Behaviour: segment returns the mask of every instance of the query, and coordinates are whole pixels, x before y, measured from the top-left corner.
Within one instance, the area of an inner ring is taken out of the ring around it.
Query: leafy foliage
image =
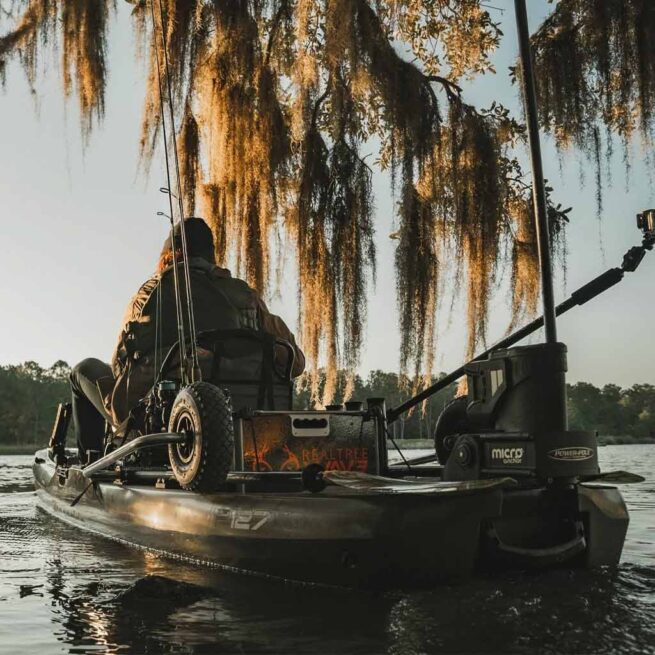
[[[535,311],[539,280],[529,187],[514,152],[524,144],[524,128],[497,104],[483,111],[464,102],[458,81],[493,69],[489,58],[503,34],[480,0],[132,0],[140,57],[148,62],[141,140],[142,163],[147,167],[159,142],[162,66],[169,60],[183,187],[179,191],[189,214],[199,205],[215,231],[218,260],[236,259],[237,272],[264,293],[289,248],[296,253],[301,341],[307,352],[317,401],[319,361],[324,357],[328,373],[324,401],[336,390],[338,367],[356,368],[364,332],[367,291],[374,278],[375,258],[371,170],[360,152],[379,143],[377,166],[390,169],[397,200],[397,300],[401,321],[401,372],[430,379],[435,351],[435,319],[447,278],[466,281],[454,289],[467,291],[468,354],[485,340],[489,296],[505,264],[511,265],[514,322]],[[543,125],[556,134],[560,143],[595,149],[600,123],[628,138],[637,119],[644,134],[652,127],[653,60],[647,57],[652,11],[648,0],[562,0],[535,38]],[[13,0],[9,12],[12,27],[0,40],[0,68],[11,55],[19,57],[33,86],[44,47],[60,43],[64,93],[77,95],[85,135],[103,114],[107,72],[106,45],[113,0]],[[567,213],[551,206],[560,252]]]
[[[56,408],[59,402],[68,400],[70,396],[68,377],[70,369],[66,362],[58,361],[48,369],[44,369],[35,362],[29,361],[22,364],[13,366],[0,366],[0,444],[45,444],[54,420]]]
[[[571,429],[596,430],[602,435],[617,436],[627,435],[639,438],[655,438],[655,386],[648,384],[636,384],[628,389],[623,389],[613,384],[607,384],[601,389],[584,381],[568,386],[569,419]]]

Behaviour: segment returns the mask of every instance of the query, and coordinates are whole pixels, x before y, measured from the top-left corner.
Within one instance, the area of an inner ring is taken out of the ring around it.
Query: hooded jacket
[[[175,290],[173,265],[154,275],[143,284],[128,304],[111,362],[114,379],[112,389],[106,389],[105,402],[115,424],[119,425],[128,417],[130,409],[151,389],[155,374],[155,350],[157,335],[157,306],[160,306],[159,330],[160,348],[165,353],[170,346],[178,340],[175,303]],[[305,368],[305,358],[292,333],[281,318],[270,313],[261,297],[245,282],[232,276],[228,269],[221,268],[200,257],[190,257],[189,263],[196,332],[215,329],[245,329],[260,330],[289,342],[294,350],[293,377],[300,375]],[[286,351],[275,352],[276,362],[282,366],[286,365]],[[177,263],[181,274],[182,265]]]

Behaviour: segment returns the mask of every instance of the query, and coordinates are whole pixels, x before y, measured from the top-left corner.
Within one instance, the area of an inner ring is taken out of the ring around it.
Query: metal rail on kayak
[[[186,435],[166,432],[154,434],[139,436],[99,459],[83,468],[82,472],[85,478],[91,478],[95,473],[105,470],[117,462],[140,449],[159,446],[182,443],[187,439]]]

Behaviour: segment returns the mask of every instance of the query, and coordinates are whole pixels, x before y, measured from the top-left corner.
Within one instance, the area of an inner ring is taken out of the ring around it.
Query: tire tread
[[[234,442],[232,413],[229,400],[224,392],[216,386],[206,382],[197,382],[190,385],[184,390],[192,396],[202,422],[203,445],[201,452],[201,459],[196,474],[190,482],[181,483],[182,488],[187,490],[206,493],[216,491],[221,485],[225,484],[226,477],[233,463]]]

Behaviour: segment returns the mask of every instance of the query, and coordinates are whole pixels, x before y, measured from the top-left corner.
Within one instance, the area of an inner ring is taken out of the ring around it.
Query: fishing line
[[[162,338],[162,324],[161,320],[162,312],[162,298],[161,287],[162,277],[160,272],[159,274],[159,279],[157,283],[156,292],[155,323],[155,338],[154,359],[153,386],[157,384],[159,376],[159,371],[161,360]]]
[[[177,330],[180,347],[180,372],[182,384],[186,384],[187,378],[187,369],[185,365],[186,351],[186,345],[179,278],[176,256],[177,251],[174,230],[174,212],[171,185],[168,144],[163,95],[160,60],[156,36],[157,30],[154,8],[154,0],[151,0],[150,6],[153,31],[155,56],[158,84],[162,130],[164,149],[167,184],[167,194],[169,199],[171,230],[171,246],[173,257],[173,268],[176,306]],[[180,230],[184,236],[184,229]]]
[[[197,352],[195,318],[194,313],[188,257],[188,252],[186,234],[184,228],[184,212],[182,192],[174,113],[173,109],[171,77],[167,47],[166,33],[164,27],[164,14],[162,0],[159,0],[160,26],[164,57],[165,71],[168,94],[168,104],[171,127],[173,135],[173,147],[177,188],[177,197],[179,208],[184,272],[186,292],[186,301],[189,324],[192,362],[192,381],[195,381],[195,373],[200,371]]]
[[[385,431],[388,438],[392,443],[395,448],[409,471],[411,472],[412,468],[411,466],[405,457],[401,449],[400,449],[392,435],[390,433],[387,426],[384,427]]]

